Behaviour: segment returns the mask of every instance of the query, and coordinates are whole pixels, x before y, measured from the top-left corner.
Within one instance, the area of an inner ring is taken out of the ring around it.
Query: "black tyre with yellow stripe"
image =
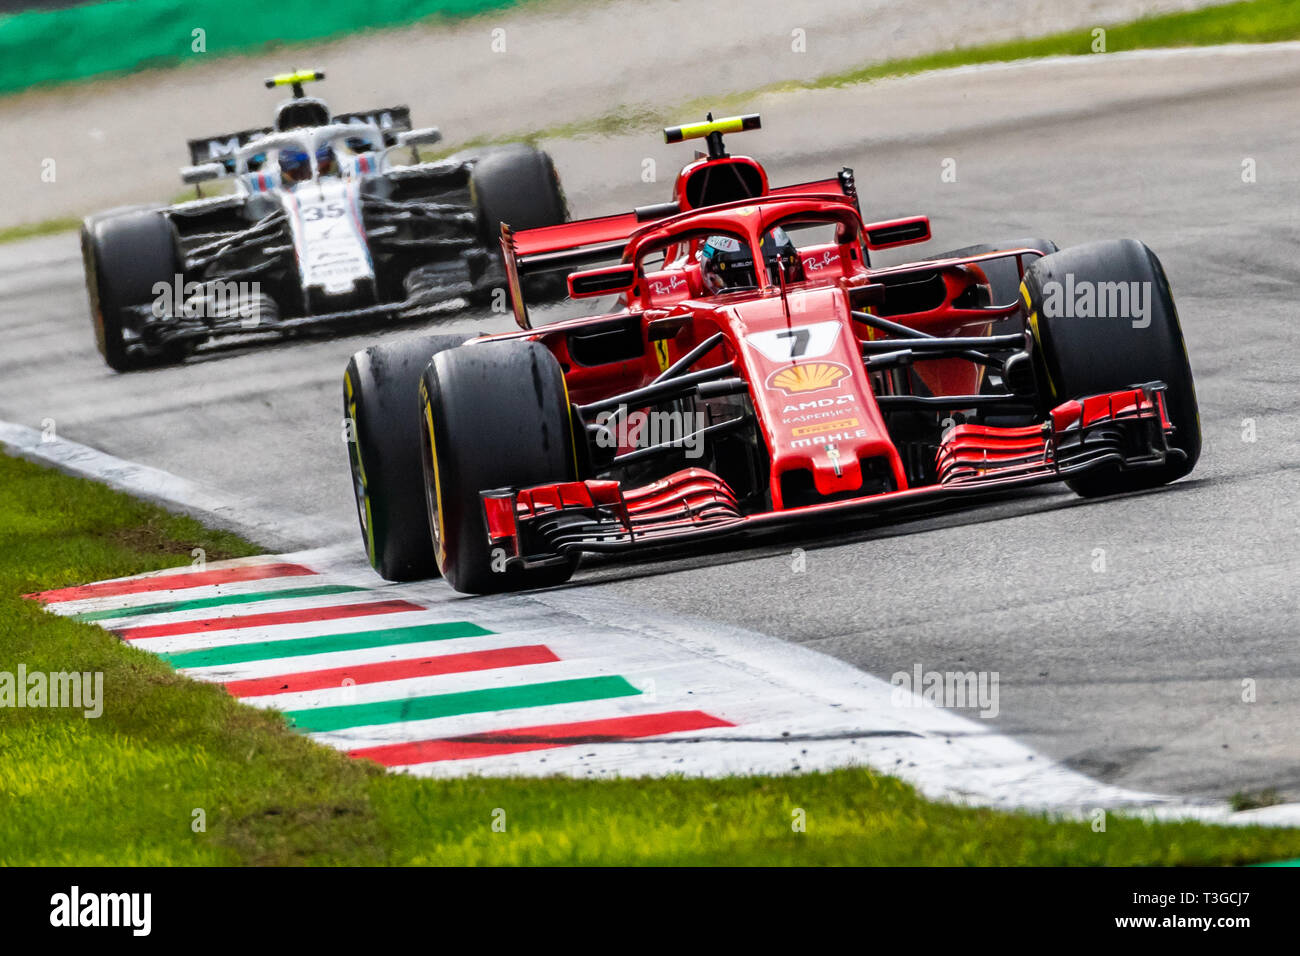
[[[543,345],[519,339],[475,344],[437,354],[423,374],[420,394],[423,468],[431,531],[441,573],[460,592],[482,594],[549,586],[567,581],[578,565],[578,555],[555,557],[549,565],[530,568],[509,565],[489,547],[480,491],[506,487],[522,488],[577,478],[571,411],[563,374],[556,358]]]
[[[1137,240],[1108,240],[1071,247],[1034,261],[1026,271],[1022,292],[1036,344],[1043,412],[1069,399],[1118,390],[1158,380],[1167,384],[1167,409],[1174,428],[1168,444],[1181,452],[1161,466],[1122,471],[1116,466],[1102,466],[1067,482],[1078,494],[1088,497],[1145,489],[1169,483],[1190,473],[1200,456],[1201,438],[1197,399],[1178,315],[1164,269],[1153,251]],[[1127,301],[1127,308],[1101,307],[1103,296],[1111,303]],[[1092,307],[1083,306],[1084,296],[1092,294]]]
[[[416,580],[438,576],[429,527],[420,458],[419,383],[421,374],[435,353],[461,345],[468,337],[452,335],[421,335],[371,347],[356,353],[348,364],[344,382],[344,405],[350,465],[361,531],[371,565],[386,579],[396,581]]]

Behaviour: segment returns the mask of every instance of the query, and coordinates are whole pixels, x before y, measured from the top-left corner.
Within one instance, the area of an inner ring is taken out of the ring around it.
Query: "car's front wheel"
[[[1022,293],[1037,351],[1045,409],[1072,398],[1115,391],[1157,380],[1165,382],[1168,413],[1174,429],[1168,443],[1175,452],[1164,465],[1124,471],[1117,466],[1100,466],[1067,482],[1078,494],[1087,497],[1139,490],[1169,483],[1192,472],[1202,449],[1197,397],[1178,316],[1165,271],[1153,251],[1137,240],[1110,240],[1071,247],[1035,261],[1026,271]]]
[[[149,346],[138,337],[138,321],[131,307],[149,306],[157,299],[159,283],[170,289],[183,280],[171,225],[161,210],[130,208],[119,213],[89,217],[82,226],[81,240],[86,282],[97,346],[107,365],[119,372],[181,361],[187,350],[181,346]]]
[[[361,531],[371,565],[385,579],[395,581],[419,580],[439,575],[430,538],[420,454],[419,381],[433,355],[464,343],[466,335],[419,335],[373,346],[353,354],[344,375],[344,406],[350,469]]]
[[[442,575],[459,592],[482,594],[549,586],[567,581],[578,565],[578,555],[551,556],[545,565],[524,568],[490,549],[480,492],[503,487],[521,488],[576,479],[577,469],[571,411],[562,370],[552,353],[540,344],[517,340],[473,344],[437,354],[423,374],[420,396],[423,472],[434,548]]]

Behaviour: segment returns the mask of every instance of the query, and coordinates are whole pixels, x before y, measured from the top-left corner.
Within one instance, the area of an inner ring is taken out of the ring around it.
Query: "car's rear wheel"
[[[1177,480],[1193,470],[1202,446],[1196,393],[1178,315],[1164,269],[1155,254],[1138,240],[1109,240],[1071,247],[1038,260],[1027,269],[1022,293],[1036,345],[1041,390],[1045,393],[1044,410],[1072,398],[1113,391],[1157,380],[1167,383],[1167,408],[1174,430],[1168,444],[1182,454],[1172,455],[1164,465],[1125,471],[1114,465],[1101,466],[1067,482],[1078,494],[1088,497],[1146,489]]]
[[[575,479],[577,474],[570,407],[563,374],[555,357],[542,344],[512,340],[471,345],[437,354],[423,374],[421,396],[422,455],[431,534],[442,574],[457,591],[481,594],[549,586],[567,581],[578,565],[578,555],[554,556],[549,565],[527,568],[503,563],[504,555],[491,553],[479,492],[502,487],[520,488]]]
[[[566,222],[569,217],[567,203],[553,162],[549,154],[526,144],[513,144],[487,151],[477,160],[472,173],[472,191],[479,209],[486,240],[494,245],[499,237],[500,223],[505,222],[515,231]]]
[[[151,305],[157,297],[156,286],[161,282],[171,289],[181,271],[171,225],[160,209],[130,209],[116,214],[92,216],[83,223],[81,239],[86,281],[97,346],[108,365],[118,372],[181,361],[187,352],[182,345],[150,347],[139,339],[137,317],[132,314],[131,307]]]
[[[419,378],[434,354],[461,345],[468,337],[451,335],[420,335],[374,346],[353,354],[344,377],[344,403],[350,467],[361,532],[371,566],[385,579],[396,581],[418,580],[439,575],[430,536],[420,452]]]
[[[570,219],[567,202],[553,161],[547,153],[526,144],[512,144],[486,150],[479,155],[472,173],[472,194],[479,211],[483,240],[488,249],[497,250],[503,221],[516,231],[563,223]],[[562,297],[566,294],[565,276],[557,274],[542,274],[525,279],[525,292],[530,300],[544,300]],[[490,302],[495,290],[486,288],[476,291],[472,299],[477,305]]]

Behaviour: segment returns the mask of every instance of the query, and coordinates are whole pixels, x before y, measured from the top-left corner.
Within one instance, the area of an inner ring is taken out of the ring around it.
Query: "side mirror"
[[[182,181],[188,185],[197,185],[203,182],[214,180],[223,177],[226,173],[226,167],[220,163],[207,163],[198,165],[182,167],[180,171]]]
[[[637,269],[634,264],[628,263],[614,266],[571,273],[568,278],[569,294],[574,299],[620,293],[629,293],[637,283]]]
[[[916,216],[907,218],[867,224],[865,230],[867,245],[872,250],[886,249],[907,244],[930,241],[931,235],[930,223],[927,216]]]
[[[403,131],[398,134],[396,140],[396,145],[400,147],[410,147],[436,144],[442,140],[442,135],[438,127],[430,127]]]

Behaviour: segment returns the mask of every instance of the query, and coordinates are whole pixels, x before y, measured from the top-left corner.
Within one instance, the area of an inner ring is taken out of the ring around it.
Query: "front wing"
[[[312,314],[286,315],[270,296],[260,295],[254,300],[231,300],[220,308],[204,308],[202,303],[186,302],[178,314],[156,315],[152,304],[135,307],[134,331],[141,346],[150,349],[178,343],[201,343],[222,338],[292,334],[333,333],[342,328],[365,328],[384,323],[404,324],[425,319],[445,311],[449,304],[498,288],[502,280],[500,269],[484,253],[480,253],[481,263],[471,266],[466,259],[437,264],[442,267],[433,276],[435,264],[426,265],[423,271],[437,281],[426,281],[419,293],[405,300]],[[205,288],[216,283],[201,283]]]
[[[615,552],[705,540],[733,534],[773,530],[824,519],[891,514],[1000,493],[1008,489],[1064,480],[1104,465],[1130,469],[1158,466],[1183,452],[1167,444],[1173,429],[1165,406],[1165,384],[1158,382],[1066,402],[1054,408],[1042,424],[1017,428],[959,425],[947,431],[937,454],[939,482],[926,486],[758,514],[742,514],[732,491],[721,478],[702,468],[685,469],[647,486],[624,488],[618,481],[592,480],[551,484],[525,489],[495,489],[481,492],[490,547],[503,551],[507,565],[542,566],[573,552]]]

